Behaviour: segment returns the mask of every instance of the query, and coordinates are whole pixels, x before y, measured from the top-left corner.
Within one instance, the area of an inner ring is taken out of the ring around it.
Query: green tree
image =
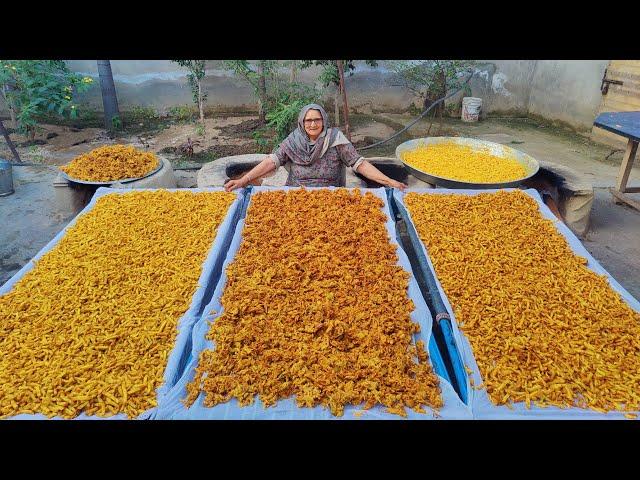
[[[1,85],[1,89],[4,100],[7,106],[9,111],[12,128],[17,129],[17,123],[15,110],[8,97],[8,93],[13,89],[11,85],[5,84]]]
[[[299,83],[289,83],[288,88],[284,88],[280,90],[274,102],[266,116],[267,124],[276,130],[276,143],[280,143],[291,131],[297,127],[297,121],[299,113],[303,106],[312,103],[317,103],[321,95],[319,91],[313,87]]]
[[[290,71],[290,83],[295,83],[297,78],[298,69],[300,62],[299,60],[292,60],[287,63],[289,63]]]
[[[4,126],[4,125],[1,119],[0,120],[0,132],[3,136],[14,158],[17,163],[21,163],[21,160],[17,151],[10,137],[8,132]]]
[[[476,61],[470,60],[414,60],[412,61],[389,61],[389,67],[394,74],[394,86],[401,86],[409,90],[422,99],[425,110],[436,100],[445,96],[447,91],[459,88],[466,79],[465,73],[471,70]],[[429,131],[436,115],[440,115],[440,130],[442,125],[442,119],[445,108],[444,102],[436,106],[433,113]],[[465,89],[466,94],[470,94],[470,87],[466,84]]]
[[[200,122],[204,128],[204,102],[206,101],[207,95],[204,91],[203,86],[203,82],[206,72],[205,68],[206,64],[206,60],[171,60],[187,70],[188,70],[187,77],[193,96],[193,102],[198,106]]]
[[[343,92],[341,85],[344,85],[344,77],[341,78],[340,71],[337,60],[304,60],[300,63],[302,68],[307,68],[313,65],[322,67],[320,74],[318,79],[324,87],[335,86],[334,109],[334,119],[336,126],[340,126],[340,120],[339,105],[343,103],[343,114],[345,118],[345,128],[349,132],[348,117],[348,102],[346,92]],[[343,60],[344,71],[348,72],[348,76],[352,76],[356,67],[355,60]],[[378,67],[377,60],[365,60],[366,64],[373,67]]]
[[[33,141],[38,120],[44,114],[51,113],[70,118],[76,118],[78,114],[77,106],[73,101],[74,94],[86,91],[93,82],[91,78],[82,76],[70,71],[64,62],[60,60],[0,60],[0,83],[3,87],[3,91],[8,104],[15,112],[17,128],[21,133],[27,133]]]
[[[225,68],[232,71],[238,77],[250,84],[259,102],[259,119],[261,123],[265,123],[267,113],[274,105],[277,94],[270,92],[277,83],[276,79],[279,66],[279,62],[271,60],[259,60],[255,66],[251,64],[248,60],[230,60],[224,62]]]
[[[322,92],[313,86],[304,84],[296,81],[298,61],[281,62],[270,60],[260,60],[256,65],[252,65],[248,60],[231,60],[224,62],[225,67],[250,85],[259,101],[260,111],[260,121],[276,131],[276,138],[274,143],[278,144],[296,127],[299,111],[305,104],[318,102]],[[263,130],[254,132],[254,136],[259,146],[264,147],[268,143],[263,137]],[[289,77],[281,72],[286,67],[291,68]]]

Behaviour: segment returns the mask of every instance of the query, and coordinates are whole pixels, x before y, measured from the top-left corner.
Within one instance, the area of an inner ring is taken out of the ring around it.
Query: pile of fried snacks
[[[454,142],[444,142],[425,145],[420,145],[415,149],[402,153],[402,160],[411,166],[426,173],[443,178],[474,183],[496,183],[512,181],[524,178],[528,173],[526,168],[515,159],[498,157],[490,153],[489,149],[485,149],[458,144]]]
[[[141,151],[132,146],[124,145],[107,145],[93,150],[77,157],[65,166],[60,169],[71,177],[79,180],[100,182],[115,181],[123,179],[142,177],[155,169],[159,164],[159,159],[154,153]]]
[[[94,207],[80,217],[53,249],[48,252],[14,286],[10,292],[0,297],[0,417],[40,413],[50,417],[74,418],[82,413],[104,417],[122,413],[133,418],[156,406],[156,388],[162,384],[168,356],[174,346],[179,319],[188,309],[198,285],[201,270],[218,228],[236,195],[222,192],[191,193],[158,190],[106,195],[98,199]]]
[[[526,405],[587,408],[603,413],[609,411],[636,411],[640,409],[640,314],[631,309],[610,286],[606,276],[596,274],[586,266],[587,260],[576,255],[551,221],[543,217],[535,200],[523,192],[517,191],[470,195],[409,193],[405,197],[406,204],[461,328],[469,340],[491,402],[498,405],[524,401]]]
[[[188,395],[184,402],[188,407],[204,391],[204,406],[211,407],[236,397],[241,407],[252,404],[257,394],[265,406],[272,406],[279,400],[294,396],[299,407],[326,406],[336,416],[343,416],[345,405],[362,405],[366,410],[380,403],[391,413],[406,416],[405,406],[423,414],[425,405],[436,410],[442,407],[438,378],[432,371],[423,342],[412,339],[420,327],[409,318],[414,306],[407,294],[409,275],[397,262],[396,248],[389,240],[382,200],[370,193],[362,195],[359,190],[301,190],[263,192],[252,195],[239,250],[226,271],[228,278],[221,300],[223,314],[213,321],[207,337],[215,343],[214,349],[201,351],[194,380],[187,386]]]

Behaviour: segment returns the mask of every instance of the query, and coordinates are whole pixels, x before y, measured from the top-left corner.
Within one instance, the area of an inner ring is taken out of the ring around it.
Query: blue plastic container
[[[281,400],[271,407],[265,408],[257,398],[252,406],[240,407],[235,399],[212,407],[204,407],[202,393],[188,409],[181,402],[186,396],[186,386],[194,377],[200,354],[203,350],[213,348],[215,344],[206,338],[210,323],[222,314],[223,307],[219,304],[226,282],[226,266],[233,261],[241,243],[244,219],[240,219],[234,237],[231,243],[220,280],[210,303],[205,309],[202,316],[193,329],[193,347],[188,364],[182,377],[160,403],[157,419],[336,419],[325,407],[301,408],[296,406],[295,399],[289,398]],[[410,280],[409,295],[417,307],[411,317],[423,327],[419,335],[426,341],[430,359],[434,372],[439,376],[444,405],[440,412],[440,418],[471,419],[471,411],[460,399],[453,387],[442,357],[431,331],[432,317],[413,276]],[[364,412],[360,412],[360,407],[347,405],[343,419],[398,419],[402,417],[384,412],[384,407],[378,406]],[[385,203],[384,209],[388,216],[387,227],[391,241],[395,242],[398,234],[391,216],[388,199],[383,189],[368,190],[381,198]],[[252,195],[257,192],[283,189],[272,187],[255,187],[250,190],[244,207],[248,207]],[[405,269],[411,272],[410,264],[403,249],[398,247],[399,262]],[[421,414],[412,411],[407,411],[409,419],[433,419],[431,413]]]
[[[398,216],[405,220],[408,232],[426,278],[430,278],[430,296],[435,309],[442,313],[439,325],[447,342],[447,350],[456,372],[456,377],[460,377],[459,385],[466,385],[465,404],[471,408],[473,419],[624,419],[624,413],[616,411],[601,413],[592,410],[573,407],[562,408],[533,406],[529,408],[522,402],[497,406],[490,399],[487,392],[469,340],[459,328],[451,305],[436,277],[425,246],[419,239],[409,213],[404,206],[404,193],[397,191],[392,191]],[[552,222],[559,234],[563,236],[573,253],[587,259],[587,267],[597,274],[606,276],[610,285],[632,309],[640,312],[640,303],[629,294],[590,254],[575,235],[560,221],[555,216],[544,203],[536,190],[529,189],[522,192],[531,197],[538,205],[541,216]],[[493,193],[500,190],[435,189],[418,189],[416,193],[436,195],[441,194],[474,195],[485,193]],[[470,378],[477,387],[471,388]]]
[[[179,320],[177,325],[178,333],[174,346],[168,357],[164,373],[164,383],[156,390],[158,401],[171,388],[182,374],[191,350],[192,328],[210,299],[221,275],[223,263],[243,207],[245,203],[245,191],[239,191],[236,199],[229,208],[226,216],[219,226],[214,240],[203,264],[197,288],[192,297],[190,307]],[[125,194],[142,191],[154,191],[159,189],[117,189],[101,187],[97,190],[89,204],[29,262],[3,285],[0,288],[0,296],[10,292],[14,285],[29,271],[34,268],[34,262],[53,249],[64,236],[67,230],[73,226],[81,217],[91,211],[102,196],[110,194]],[[120,419],[128,419],[124,414],[120,414],[106,418],[94,416],[88,416],[83,413],[75,419],[98,419],[103,420]],[[47,419],[43,414],[22,414],[9,418],[14,419]],[[149,419],[155,416],[157,409],[153,408],[141,414],[137,419]],[[212,191],[221,191],[221,188],[208,188],[204,189],[189,189],[193,192]],[[171,192],[178,189],[166,189]]]

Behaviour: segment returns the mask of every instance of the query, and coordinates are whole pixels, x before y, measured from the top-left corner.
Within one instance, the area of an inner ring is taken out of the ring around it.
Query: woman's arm
[[[407,185],[392,179],[387,176],[366,160],[359,154],[351,142],[347,142],[336,146],[342,162],[347,166],[350,167],[356,172],[371,180],[383,185],[399,189],[403,192],[407,187]]]
[[[390,187],[396,188],[403,191],[407,188],[407,185],[390,178],[384,174],[373,165],[364,159],[361,164],[358,166],[356,171],[370,180],[374,181],[380,184]]]
[[[274,170],[276,167],[275,163],[271,157],[271,155],[269,155],[252,169],[244,174],[241,178],[228,181],[224,186],[226,191],[229,191],[246,186],[250,182],[255,179],[261,177]]]

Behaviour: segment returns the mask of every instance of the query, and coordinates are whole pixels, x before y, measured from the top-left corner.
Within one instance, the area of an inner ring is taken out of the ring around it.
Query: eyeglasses
[[[304,122],[305,125],[310,125],[313,123],[319,124],[323,122],[323,119],[321,118],[317,118],[313,119],[305,119]]]

